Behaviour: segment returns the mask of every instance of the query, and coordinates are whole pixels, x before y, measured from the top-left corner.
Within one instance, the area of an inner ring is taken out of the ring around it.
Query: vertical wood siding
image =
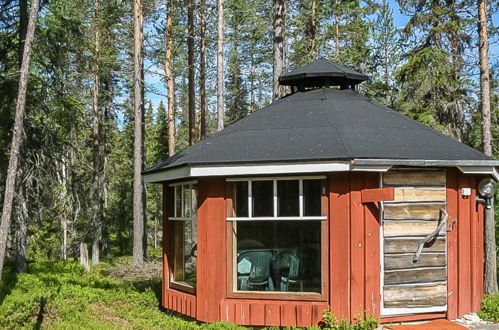
[[[237,323],[241,325],[260,326],[300,326],[304,327],[312,325],[317,325],[322,319],[322,315],[324,311],[328,306],[327,302],[310,302],[288,301],[266,301],[234,299],[229,299],[220,302],[220,313],[222,321]]]
[[[198,254],[197,258],[198,266],[197,289],[197,319],[208,322],[219,321],[221,318],[219,304],[226,296],[227,269],[226,252],[226,215],[225,192],[225,178],[211,178],[209,179],[203,179],[198,181],[199,206],[198,213]]]
[[[483,206],[476,203],[476,188],[479,178],[463,174],[455,169],[449,169],[447,175],[447,192],[448,208],[450,217],[449,222],[457,217],[458,221],[453,231],[448,234],[448,243],[447,247],[449,268],[448,269],[448,319],[454,319],[468,313],[478,311],[483,294]],[[468,186],[472,191],[471,197],[462,197],[460,189]]]
[[[331,284],[330,289],[330,303],[333,314],[342,319],[355,320],[357,316],[366,314],[379,316],[380,302],[379,283],[380,279],[379,248],[379,208],[378,203],[362,203],[361,190],[379,188],[379,173],[359,173],[341,172],[328,175],[330,203],[330,215],[329,219],[330,237],[329,250],[330,256],[329,260]]]

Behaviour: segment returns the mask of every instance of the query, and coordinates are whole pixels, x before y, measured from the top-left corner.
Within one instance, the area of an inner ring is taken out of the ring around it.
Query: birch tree
[[[0,279],[1,279],[11,221],[14,190],[16,181],[17,171],[19,161],[18,157],[22,139],[24,117],[25,113],[26,95],[30,61],[31,60],[32,46],[39,6],[39,0],[32,0],[24,45],[22,61],[20,72],[18,92],[15,113],[15,118],[10,151],[10,155],[5,186],[4,200],[0,225]]]

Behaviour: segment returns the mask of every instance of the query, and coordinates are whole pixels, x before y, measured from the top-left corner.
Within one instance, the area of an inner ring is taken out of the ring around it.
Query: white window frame
[[[169,187],[172,188],[174,198],[173,199],[174,216],[177,214],[177,195],[176,193],[179,188],[181,189],[181,210],[180,212],[182,216],[185,211],[184,209],[185,205],[184,200],[185,193],[185,189],[188,189],[192,191],[193,186],[197,186],[197,181],[185,181],[181,182],[169,184]],[[173,269],[170,269],[169,283],[172,288],[181,290],[185,290],[190,293],[195,293],[196,284],[193,285],[184,281],[179,281],[174,279]],[[191,210],[191,214],[190,217],[179,216],[181,217],[169,216],[168,219],[169,221],[182,222],[182,226],[186,225],[185,221],[197,221],[197,206],[195,210]],[[180,253],[182,256],[182,260],[185,260],[185,250],[184,245],[180,251],[175,253]],[[196,245],[197,243],[197,233],[196,235]],[[185,231],[185,227],[183,227],[183,231]],[[185,263],[181,267],[185,267]],[[174,258],[176,256],[170,256]],[[185,244],[185,240],[183,243]],[[197,263],[196,266],[197,269]]]
[[[225,180],[228,182],[248,182],[248,217],[226,217],[227,221],[256,221],[295,220],[327,220],[327,216],[304,216],[303,180],[325,180],[327,176],[298,176],[294,177],[261,177],[239,178],[230,178]],[[299,180],[299,197],[298,201],[299,205],[299,216],[277,216],[278,209],[277,196],[277,181],[285,181],[288,180]],[[273,217],[253,217],[252,210],[253,201],[252,188],[252,181],[273,181]]]
[[[173,214],[175,216],[171,216],[167,219],[177,221],[185,221],[194,219],[197,215],[198,214],[193,214],[192,213],[190,217],[185,217],[183,216],[177,217],[177,199],[176,201],[177,193],[177,189],[181,188],[181,215],[184,215],[184,193],[185,187],[189,187],[191,190],[193,185],[197,185],[197,181],[188,181],[186,182],[182,182],[170,184],[169,187],[173,188],[173,209],[174,207]]]

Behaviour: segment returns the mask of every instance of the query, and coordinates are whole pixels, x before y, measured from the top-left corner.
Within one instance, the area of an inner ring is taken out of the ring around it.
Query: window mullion
[[[251,218],[252,218],[253,214],[252,191],[252,182],[250,179],[248,182],[248,217]]]
[[[303,189],[303,181],[301,178],[299,181],[299,217],[303,217],[304,210],[304,206]]]

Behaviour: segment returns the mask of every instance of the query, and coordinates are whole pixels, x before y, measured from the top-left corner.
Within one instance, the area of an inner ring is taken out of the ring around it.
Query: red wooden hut
[[[483,207],[477,194],[478,182],[484,178],[496,179],[498,162],[471,148],[371,100],[355,91],[355,86],[366,79],[365,75],[325,60],[318,60],[280,77],[281,84],[290,86],[291,93],[218,133],[180,152],[145,172],[145,181],[163,184],[164,208],[164,241],[163,306],[201,321],[228,321],[243,325],[309,326],[320,322],[324,309],[329,308],[337,317],[352,320],[360,313],[380,317],[382,321],[395,321],[440,318],[452,319],[478,310],[483,292]]]

